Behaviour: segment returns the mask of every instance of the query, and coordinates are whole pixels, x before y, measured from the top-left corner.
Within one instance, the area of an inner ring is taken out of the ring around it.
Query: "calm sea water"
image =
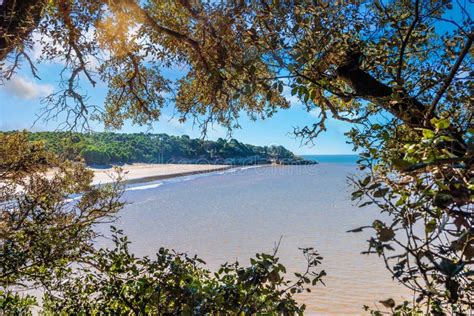
[[[279,255],[289,271],[302,271],[306,266],[298,247],[315,247],[325,259],[322,267],[328,274],[325,280],[326,285],[314,287],[313,292],[300,295],[298,299],[307,305],[307,315],[319,314],[344,315],[364,314],[362,307],[365,303],[372,306],[379,301],[391,297],[398,301],[403,297],[409,299],[409,293],[393,281],[378,257],[359,254],[367,248],[368,233],[350,234],[347,230],[370,223],[379,216],[377,210],[368,208],[361,209],[351,204],[350,197],[350,188],[346,181],[346,176],[357,173],[356,167],[348,157],[336,158],[343,163],[325,162],[318,156],[319,165],[306,166],[246,167],[219,172],[134,185],[125,193],[125,198],[130,204],[125,207],[116,226],[122,228],[132,241],[132,250],[139,255],[153,255],[162,246],[198,255],[206,261],[211,269],[215,269],[223,262],[236,260],[245,263],[258,252],[271,252],[275,243],[282,237]]]
[[[321,163],[328,163],[347,164],[356,164],[357,160],[359,159],[359,155],[302,155],[302,157],[309,160],[313,160],[317,161]]]

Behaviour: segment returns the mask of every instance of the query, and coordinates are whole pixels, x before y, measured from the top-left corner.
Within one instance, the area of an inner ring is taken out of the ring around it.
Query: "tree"
[[[26,133],[4,134],[0,132],[0,212],[0,286],[2,290],[0,296],[3,305],[14,297],[10,292],[12,288],[23,289],[48,284],[55,273],[73,262],[79,262],[83,255],[91,251],[93,241],[97,235],[92,228],[94,224],[110,222],[123,204],[118,200],[122,185],[120,179],[114,184],[102,187],[93,187],[91,183],[93,174],[84,165],[64,160],[45,150],[42,144],[28,142]],[[81,194],[74,203],[66,201],[71,194]],[[53,167],[54,173],[48,177],[45,173]],[[13,311],[7,308],[4,312]]]
[[[93,165],[119,164],[128,162],[157,163],[168,162],[173,159],[178,161],[190,159],[197,161],[202,158],[209,163],[215,163],[214,154],[220,157],[233,158],[237,157],[244,158],[250,158],[256,156],[263,158],[270,158],[264,147],[248,145],[243,144],[234,139],[227,143],[223,140],[215,142],[211,141],[205,142],[201,139],[192,139],[187,136],[176,137],[163,134],[130,134],[108,133],[91,133],[47,132],[32,133],[28,133],[28,139],[35,142],[39,141],[44,142],[45,149],[65,157],[70,160],[79,160],[83,159],[86,164]],[[295,155],[284,147],[281,146],[270,153],[272,158],[287,158],[298,159]]]
[[[103,149],[95,147],[86,147],[81,153],[87,163],[92,164],[96,163],[100,165],[105,165],[109,163],[110,162],[110,158],[107,152]]]
[[[441,0],[351,2],[343,1],[274,1],[232,2],[224,4],[182,0],[165,2],[124,0],[112,2],[100,1],[58,1],[43,2],[43,18],[36,29],[47,38],[53,38],[59,46],[47,45],[42,54],[50,58],[65,56],[67,74],[64,89],[46,99],[45,118],[61,110],[72,113],[69,127],[77,127],[91,112],[102,110],[86,105],[85,97],[74,89],[81,77],[93,85],[95,81],[87,63],[100,57],[99,51],[108,51],[97,72],[109,87],[102,118],[108,126],[120,127],[124,119],[131,118],[140,125],[157,119],[166,100],[161,96],[174,87],[160,71],[165,67],[178,64],[186,66],[184,75],[176,81],[175,106],[182,120],[193,119],[206,131],[208,123],[217,122],[231,129],[237,127],[239,114],[246,113],[253,118],[270,116],[277,110],[291,106],[284,96],[285,86],[311,110],[317,109],[320,118],[314,125],[295,129],[295,134],[311,141],[326,129],[325,122],[329,116],[356,124],[348,136],[361,153],[361,168],[367,169],[371,176],[355,181],[354,200],[364,196],[390,215],[390,222],[375,221],[371,227],[376,231],[369,245],[386,260],[387,266],[400,281],[419,293],[418,300],[434,312],[465,310],[472,307],[472,298],[473,196],[473,165],[472,48],[473,34],[470,4]],[[30,35],[13,28],[5,33],[20,38],[5,49],[13,56],[24,56]],[[14,58],[11,67],[6,69],[6,75],[10,76],[20,58]],[[402,250],[390,256],[396,243]],[[19,20],[19,13],[12,16],[14,21]]]
[[[38,288],[44,293],[42,308],[45,312],[90,313],[180,314],[184,312],[194,313],[285,312],[303,312],[305,308],[293,299],[293,294],[308,290],[309,285],[319,283],[325,275],[324,271],[316,272],[315,268],[321,263],[322,257],[312,249],[302,249],[308,269],[293,280],[285,279],[285,267],[278,262],[277,247],[272,255],[258,254],[248,267],[243,267],[236,263],[223,265],[217,273],[213,274],[199,265],[204,264],[201,259],[160,248],[156,259],[138,258],[128,251],[129,242],[122,232],[112,228],[115,249],[96,249],[93,244],[98,235],[93,229],[95,224],[111,222],[124,203],[119,200],[123,189],[120,173],[113,184],[102,186],[91,185],[93,173],[82,164],[63,159],[46,150],[41,142],[29,142],[26,133],[0,133],[0,288],[0,313],[5,314],[30,314],[32,306],[39,305],[33,295],[20,295],[17,291]],[[46,172],[52,170],[54,174],[48,177]],[[80,194],[72,199],[72,194]]]
[[[309,283],[314,285],[320,282],[325,272],[315,272],[314,268],[320,264],[322,258],[312,249],[303,249],[303,254],[307,262],[308,270],[303,274],[297,274],[294,281],[285,279],[285,269],[276,256],[277,248],[273,254],[257,254],[255,258],[250,259],[251,263],[249,267],[241,266],[238,262],[222,265],[216,273],[212,273],[201,266],[205,262],[196,256],[192,257],[161,248],[157,251],[156,258],[136,258],[128,249],[129,242],[124,233],[113,228],[113,239],[115,246],[111,249],[102,249],[89,258],[88,265],[79,271],[67,271],[69,277],[60,280],[45,297],[45,309],[54,313],[58,311],[69,313],[94,313],[165,315],[198,314],[213,314],[217,313],[230,314],[252,314],[270,312],[286,313],[304,313],[305,305],[299,306],[292,296],[307,289]],[[91,300],[91,293],[96,295]]]

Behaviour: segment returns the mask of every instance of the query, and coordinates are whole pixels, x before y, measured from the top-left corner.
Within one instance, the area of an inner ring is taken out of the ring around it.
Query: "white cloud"
[[[284,86],[284,88],[282,94],[290,103],[291,106],[300,105],[302,105],[302,103],[298,96],[294,95],[291,94],[291,88],[287,86]]]
[[[2,91],[9,95],[19,98],[23,99],[32,100],[49,95],[53,92],[53,86],[48,84],[41,84],[22,76],[17,75],[12,77],[12,79],[4,81],[4,85],[0,87],[0,91]]]

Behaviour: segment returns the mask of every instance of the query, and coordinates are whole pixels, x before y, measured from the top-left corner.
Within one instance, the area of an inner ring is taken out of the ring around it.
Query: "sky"
[[[292,105],[289,110],[281,110],[270,119],[253,121],[244,115],[239,120],[241,128],[233,131],[232,136],[242,142],[257,145],[281,145],[298,154],[352,154],[352,145],[346,143],[347,139],[344,134],[350,129],[351,125],[331,119],[327,125],[328,131],[319,137],[313,145],[305,145],[291,134],[294,128],[312,124],[317,118],[314,112],[308,113],[301,103],[284,90]],[[33,131],[55,131],[61,123],[61,119],[46,122],[37,119],[42,107],[42,99],[46,96],[59,90],[59,74],[62,65],[52,62],[39,63],[38,72],[40,80],[33,77],[26,64],[9,80],[5,80],[0,87],[0,131],[19,130],[25,129]],[[193,126],[192,122],[178,123],[172,104],[163,110],[160,120],[149,126],[137,126],[127,122],[123,128],[117,132],[131,133],[136,132],[165,133],[173,135],[188,135],[192,137],[201,137],[201,132],[198,126]],[[102,106],[108,88],[103,82],[99,82],[95,88],[91,87],[84,88],[90,98],[88,103]],[[220,137],[224,138],[228,136],[227,131],[224,127],[215,125],[208,132],[207,139],[214,140]],[[104,127],[97,123],[92,123],[93,131],[103,131]]]
[[[301,139],[296,139],[291,133],[295,127],[303,127],[311,124],[317,120],[314,112],[308,113],[300,103],[285,89],[286,95],[292,106],[287,110],[281,110],[271,118],[254,122],[243,115],[239,121],[241,128],[233,131],[232,137],[246,143],[263,146],[268,145],[281,145],[298,154],[352,154],[352,145],[347,144],[347,137],[343,134],[351,128],[351,124],[330,119],[326,123],[327,131],[319,136],[315,141],[314,145],[301,145]],[[0,83],[0,131],[27,129],[33,131],[56,130],[61,121],[36,121],[37,116],[40,112],[42,99],[53,92],[58,91],[59,75],[62,66],[52,61],[46,61],[38,66],[38,72],[41,80],[35,79],[27,68],[25,64],[11,80]],[[149,126],[134,126],[128,122],[119,132],[129,133],[136,132],[167,133],[174,135],[188,135],[192,137],[201,137],[201,130],[190,122],[182,124],[173,116],[174,111],[172,106],[163,110],[160,120]],[[95,88],[89,87],[86,90],[90,98],[88,102],[99,106],[103,104],[107,90],[106,84],[99,82]],[[207,138],[211,140],[228,136],[225,128],[216,125],[208,133]],[[456,19],[461,14],[458,7],[449,11],[446,17]],[[41,49],[40,44],[35,44],[31,55],[34,59],[39,57]],[[172,77],[179,77],[180,70],[171,71],[166,75]],[[103,126],[95,124],[92,128],[96,131],[103,131]],[[453,26],[447,25],[441,25],[440,33]]]

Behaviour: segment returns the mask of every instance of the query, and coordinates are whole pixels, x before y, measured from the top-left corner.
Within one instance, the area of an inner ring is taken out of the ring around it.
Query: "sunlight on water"
[[[173,248],[181,252],[196,253],[208,263],[211,269],[217,268],[219,264],[237,259],[244,263],[257,252],[271,252],[276,241],[283,236],[279,254],[289,271],[300,271],[305,268],[304,260],[297,247],[314,247],[324,256],[323,267],[328,274],[325,280],[326,286],[317,286],[312,292],[299,295],[298,300],[307,305],[307,314],[364,314],[362,307],[365,303],[373,307],[375,302],[391,297],[400,302],[401,296],[409,299],[410,293],[392,281],[381,260],[375,256],[366,256],[359,253],[367,249],[368,233],[349,234],[347,230],[371,223],[378,215],[377,210],[368,208],[361,209],[351,204],[350,189],[346,181],[347,175],[357,172],[354,164],[323,164],[310,166],[284,166],[242,169],[197,176],[183,181],[179,178],[162,181],[158,184],[145,184],[138,190],[126,192],[125,199],[130,202],[121,213],[117,226],[123,229],[133,243],[132,250],[139,255],[152,255],[161,246]]]

